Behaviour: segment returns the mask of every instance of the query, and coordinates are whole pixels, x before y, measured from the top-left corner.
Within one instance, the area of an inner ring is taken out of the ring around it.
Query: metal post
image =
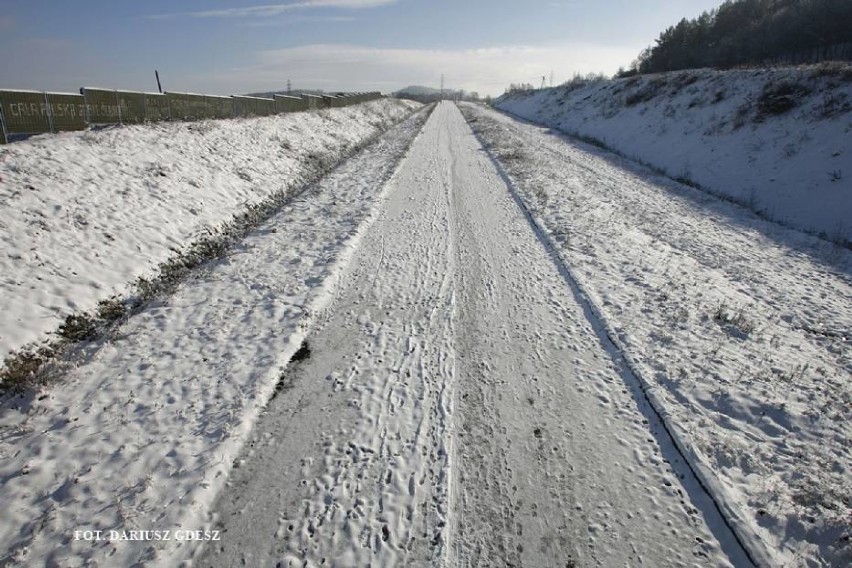
[[[3,109],[2,108],[2,104],[0,104],[0,131],[2,131],[2,138],[0,138],[0,144],[6,144],[8,141],[8,137]]]
[[[51,133],[55,133],[53,115],[47,92],[44,92],[44,98],[47,112],[50,131]]]
[[[84,87],[79,90],[84,97],[84,106],[85,120],[88,126],[91,126],[91,111],[89,106],[89,102],[87,91]]]

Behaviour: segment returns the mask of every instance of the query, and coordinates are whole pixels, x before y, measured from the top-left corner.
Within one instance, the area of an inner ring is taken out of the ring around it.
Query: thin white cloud
[[[276,19],[272,20],[268,19],[252,20],[243,22],[240,26],[251,28],[284,27],[296,24],[311,23],[336,23],[353,22],[358,21],[358,18],[350,16],[300,16],[296,17],[289,17],[286,19]]]
[[[626,65],[635,57],[638,47],[629,48],[582,44],[551,46],[502,46],[474,49],[446,50],[386,49],[351,45],[319,44],[259,52],[255,64],[247,67],[192,77],[192,88],[209,92],[232,93],[282,89],[289,79],[297,88],[320,88],[331,91],[342,90],[373,90],[392,91],[411,84],[438,87],[441,75],[445,75],[447,87],[489,94],[499,94],[511,83],[530,83],[538,86],[544,76],[549,84],[551,70],[556,83],[567,80],[575,73],[603,72],[609,74]]]
[[[147,18],[152,19],[169,19],[179,17],[208,18],[246,18],[250,17],[261,18],[272,17],[298,10],[325,8],[334,8],[354,10],[374,8],[395,3],[399,0],[303,0],[295,2],[260,5],[234,8],[154,15]]]

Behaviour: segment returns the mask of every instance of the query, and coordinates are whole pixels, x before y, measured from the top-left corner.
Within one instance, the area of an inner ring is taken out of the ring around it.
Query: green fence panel
[[[93,125],[108,124],[137,124],[152,120],[163,120],[169,117],[167,100],[162,94],[87,88],[81,88],[81,92],[86,102],[88,114],[88,122]]]
[[[322,97],[316,95],[306,94],[302,94],[301,98],[305,99],[308,109],[316,109],[323,108],[324,104]]]
[[[256,116],[256,97],[238,96],[232,96],[234,107],[234,115],[240,117]]]
[[[53,125],[53,132],[63,131],[84,130],[87,126],[85,101],[83,96],[78,94],[47,93],[50,113]]]
[[[270,116],[276,114],[276,104],[274,99],[261,98],[258,102],[258,107],[259,115],[264,116]]]
[[[308,110],[308,102],[304,98],[285,95],[274,95],[274,99],[276,107],[276,112],[280,113],[297,112]]]
[[[4,119],[4,127],[8,136],[19,134],[31,134],[52,132],[52,123],[48,110],[48,104],[45,93],[26,91],[0,91],[0,102]]]
[[[29,91],[0,91],[0,104],[4,121],[3,127],[7,136],[36,134],[69,130],[80,130],[86,127],[84,98],[79,94],[48,93]]]
[[[322,98],[324,102],[324,108],[334,108],[342,106],[340,98],[334,95],[323,95]]]
[[[185,119],[187,114],[186,109],[186,102],[184,94],[167,92],[165,94],[170,111],[170,119],[175,120],[181,120]]]
[[[202,95],[196,95],[184,93],[175,93],[167,92],[166,94],[171,113],[171,119],[176,120],[195,120],[207,118],[207,111],[205,97]]]
[[[185,104],[183,120],[199,120],[213,118],[214,112],[205,95],[186,94],[183,96]]]
[[[146,122],[145,93],[140,92],[122,91],[117,92],[121,114],[122,124],[137,124]]]
[[[192,120],[234,118],[234,102],[232,97],[167,92],[166,95],[171,114],[171,119],[178,120]]]
[[[239,96],[236,95],[231,97],[234,102],[234,110],[235,116],[268,116],[276,113],[276,104],[274,99],[270,99],[257,97]]]
[[[120,106],[116,91],[112,90],[87,88],[81,88],[81,93],[85,100],[87,106],[89,123],[94,125],[103,124],[119,124],[121,120]]]
[[[0,143],[7,143],[13,136],[84,129],[90,124],[142,123],[146,121],[220,119],[238,116],[265,116],[279,113],[304,111],[312,109],[341,107],[381,98],[378,92],[317,95],[303,94],[299,96],[276,95],[271,99],[258,97],[236,96],[230,97],[171,92],[163,94],[88,88],[82,88],[79,94],[50,93],[30,91],[0,90]]]
[[[211,96],[209,95],[204,97],[208,113],[207,118],[214,118],[218,119],[231,118],[235,116],[233,99],[229,96]]]
[[[168,97],[164,94],[152,93],[144,93],[145,117],[147,121],[158,121],[169,120],[171,117]]]

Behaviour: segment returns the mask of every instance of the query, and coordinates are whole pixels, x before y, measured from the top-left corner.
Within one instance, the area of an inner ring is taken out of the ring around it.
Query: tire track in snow
[[[218,508],[225,541],[202,556],[200,565],[365,566],[607,566],[631,564],[723,566],[744,563],[708,512],[707,498],[687,476],[688,471],[619,361],[596,332],[595,322],[533,231],[493,164],[453,104],[440,104],[393,178],[378,217],[365,235],[340,281],[333,304],[318,317],[319,324],[310,337],[311,357],[290,367],[283,378],[281,394],[271,403]]]
[[[318,325],[310,337],[311,357],[291,367],[284,380],[282,393],[272,402],[258,428],[254,440],[220,505],[220,523],[229,541],[208,549],[199,562],[203,565],[284,565],[394,566],[439,563],[446,540],[449,454],[448,435],[454,361],[452,341],[454,272],[448,205],[441,178],[445,177],[437,162],[405,159],[388,185],[386,200],[340,280],[333,303],[318,319]],[[433,143],[438,127],[430,121],[412,146],[409,157]]]
[[[742,533],[743,522],[736,522],[740,514],[726,501],[717,499],[719,488],[711,473],[700,467],[686,444],[674,434],[666,421],[662,407],[649,385],[636,370],[636,366],[582,286],[562,259],[515,189],[499,161],[493,156],[479,136],[474,134],[518,209],[545,251],[546,255],[568,285],[577,304],[582,310],[589,327],[588,332],[598,337],[601,346],[614,361],[625,385],[629,386],[645,417],[643,422],[650,425],[655,437],[666,455],[665,461],[679,462],[678,474],[691,497],[700,505],[708,524],[735,565],[749,565],[770,566],[772,562],[760,543],[754,542],[754,537]],[[641,452],[636,452],[636,461],[642,462]]]
[[[209,511],[262,408],[270,398],[283,365],[297,349],[308,328],[324,305],[365,219],[373,214],[379,193],[429,114],[421,112],[388,132],[297,198],[226,256],[205,266],[173,295],[151,305],[122,325],[110,341],[91,345],[91,356],[41,397],[5,399],[0,418],[0,474],[4,523],[0,523],[1,565],[130,565],[175,566],[191,555],[199,543],[172,538],[168,540],[74,539],[76,530],[124,531],[137,530],[199,530],[205,528]],[[294,411],[304,407],[306,400],[296,400]]]
[[[529,221],[495,164],[460,116],[454,121],[456,185],[454,209],[459,218],[459,275],[457,339],[457,450],[459,504],[455,512],[458,526],[451,565],[606,566],[644,563],[656,566],[682,565],[744,565],[749,562],[682,460],[623,361],[599,333],[600,326]]]

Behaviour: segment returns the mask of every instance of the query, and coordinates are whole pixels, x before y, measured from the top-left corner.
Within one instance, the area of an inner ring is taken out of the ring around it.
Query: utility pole
[[[550,77],[550,85],[551,89],[553,87],[553,83],[554,75],[553,70],[551,70]]]
[[[544,89],[546,86],[546,76],[542,76],[541,87],[541,89]]]
[[[444,98],[444,74],[441,74],[441,86],[440,99],[443,100]]]

